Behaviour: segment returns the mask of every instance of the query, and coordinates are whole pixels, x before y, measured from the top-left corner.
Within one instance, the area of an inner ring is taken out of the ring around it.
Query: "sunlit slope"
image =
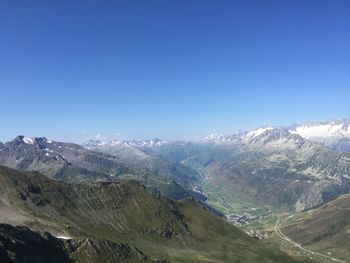
[[[350,253],[349,249],[350,245],[350,195],[344,195],[333,200],[317,208],[301,213],[295,215],[289,218],[282,230],[285,234],[294,240],[312,250],[321,252],[327,255],[332,255],[336,258],[344,259],[348,262],[350,262]]]
[[[1,206],[0,221],[16,225],[25,225],[34,230],[46,230],[57,236],[68,236],[75,239],[89,238],[127,244],[136,248],[146,255],[156,259],[169,260],[173,262],[299,262],[272,248],[248,236],[222,219],[213,215],[205,208],[199,205],[192,199],[176,202],[151,193],[138,183],[130,181],[73,185],[47,178],[37,173],[27,172],[21,172],[7,168],[0,168],[0,184]]]

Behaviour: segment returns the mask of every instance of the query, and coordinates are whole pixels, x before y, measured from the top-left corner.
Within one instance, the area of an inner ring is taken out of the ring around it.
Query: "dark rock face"
[[[167,229],[157,231],[158,234],[164,237],[169,238],[176,236],[176,233],[173,229],[169,228],[165,228]]]
[[[0,262],[3,263],[65,263],[82,262],[97,263],[104,262],[108,263],[125,262],[150,262],[150,258],[142,252],[134,247],[123,243],[117,243],[107,240],[101,240],[92,238],[84,239],[63,240],[56,238],[47,232],[39,233],[33,231],[26,227],[15,227],[5,224],[0,224]],[[104,257],[107,253],[108,257]]]
[[[29,184],[27,188],[28,190],[28,192],[36,194],[41,194],[41,188],[39,186],[31,184]]]
[[[0,258],[2,263],[14,262],[19,263],[35,262],[36,263],[69,263],[74,262],[65,250],[63,242],[55,238],[46,232],[45,235],[41,235],[25,227],[14,227],[4,224],[0,224]]]
[[[94,239],[89,238],[89,239],[74,240],[70,240],[66,241],[68,253],[75,255],[78,260],[82,258],[81,262],[104,262],[108,263],[127,262],[151,262],[150,257],[146,255],[141,251],[134,247],[124,243],[116,243],[108,240],[104,240]],[[105,257],[107,253],[108,257]],[[88,258],[85,256],[88,255]]]

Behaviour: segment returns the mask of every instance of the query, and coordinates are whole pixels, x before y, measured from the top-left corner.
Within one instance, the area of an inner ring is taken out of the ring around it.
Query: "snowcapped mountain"
[[[122,149],[128,147],[154,147],[161,146],[165,144],[171,143],[170,141],[157,139],[151,139],[153,140],[149,140],[135,141],[137,140],[127,141],[114,140],[108,141],[94,140],[90,140],[84,143],[83,144],[84,147],[88,149],[105,148],[111,147],[114,148],[120,148]]]
[[[193,143],[212,144],[220,146],[241,147],[238,145],[250,145],[253,147],[273,147],[278,148],[299,147],[297,146],[306,142],[300,135],[290,133],[286,128],[268,126],[264,127],[261,127],[254,130],[243,132],[236,133],[227,136],[218,134],[210,134],[207,136],[203,137]]]
[[[336,121],[321,122],[317,122],[302,124],[297,124],[289,127],[289,131],[294,134],[297,134],[308,140],[322,143],[326,146],[335,150],[350,151],[350,120],[334,120]]]
[[[274,149],[282,149],[286,150],[287,149],[294,149],[299,148],[303,145],[307,143],[301,136],[294,134],[290,133],[287,129],[281,128],[275,128],[270,127],[263,129],[260,128],[254,131],[249,132],[241,138],[246,143],[250,145],[250,147],[260,148],[269,149],[267,148]]]
[[[256,143],[264,139],[264,137],[273,135],[277,136],[282,134],[286,135],[286,132],[289,132],[289,143],[294,140],[301,142],[301,138],[302,138],[312,142],[322,143],[327,147],[334,150],[350,152],[350,120],[333,120],[335,121],[319,122],[314,122],[302,124],[297,124],[287,127],[279,127],[265,126],[249,131],[237,133],[227,136],[214,133],[201,138],[195,142],[205,143],[220,144],[224,145],[233,144],[239,142],[246,143]],[[280,147],[286,147],[285,140],[280,140]]]
[[[266,133],[266,132],[275,129],[272,127],[267,126],[269,127],[262,127],[248,132],[242,137],[247,141],[248,141],[261,135],[262,134]]]
[[[311,123],[298,125],[294,125],[289,129],[291,133],[297,134],[305,138],[310,140],[322,142],[329,145],[340,139],[346,138],[350,138],[350,120],[344,120],[342,121],[333,121],[325,122]]]
[[[302,124],[297,124],[287,127],[282,127],[264,126],[250,131],[233,133],[232,135],[224,135],[216,133],[212,133],[194,140],[192,141],[173,141],[157,139],[136,141],[120,141],[116,140],[108,141],[90,140],[82,145],[88,149],[103,148],[105,150],[110,147],[114,148],[114,153],[118,148],[123,149],[127,147],[139,147],[151,150],[157,147],[161,147],[167,145],[185,145],[189,143],[232,144],[239,142],[246,143],[255,143],[267,136],[271,136],[273,133],[275,137],[289,132],[288,137],[300,141],[300,137],[309,141],[322,143],[326,146],[335,149],[339,148],[339,144],[350,144],[350,120],[333,120],[335,121],[319,122],[313,122]],[[26,138],[27,143],[31,143],[30,139]],[[291,135],[297,135],[298,137]]]

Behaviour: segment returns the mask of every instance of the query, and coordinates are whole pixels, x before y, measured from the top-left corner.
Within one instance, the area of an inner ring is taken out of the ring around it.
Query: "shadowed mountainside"
[[[2,263],[6,263],[15,262],[19,263],[30,262],[63,263],[86,262],[86,263],[101,262],[109,263],[120,262],[153,262],[152,260],[134,247],[122,243],[118,244],[107,240],[100,240],[91,238],[81,239],[74,239],[66,240],[56,238],[47,232],[38,233],[33,231],[26,227],[16,227],[6,224],[0,224],[0,258]]]

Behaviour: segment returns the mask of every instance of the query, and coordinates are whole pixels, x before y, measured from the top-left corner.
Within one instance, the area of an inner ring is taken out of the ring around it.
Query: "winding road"
[[[285,235],[283,233],[280,228],[281,224],[282,224],[282,220],[278,218],[274,228],[274,232],[275,232],[277,236],[286,242],[301,250],[311,259],[317,259],[321,260],[325,263],[333,262],[337,262],[344,263],[344,261],[336,259],[326,255],[316,252],[309,250],[303,247],[298,243],[291,239]]]

